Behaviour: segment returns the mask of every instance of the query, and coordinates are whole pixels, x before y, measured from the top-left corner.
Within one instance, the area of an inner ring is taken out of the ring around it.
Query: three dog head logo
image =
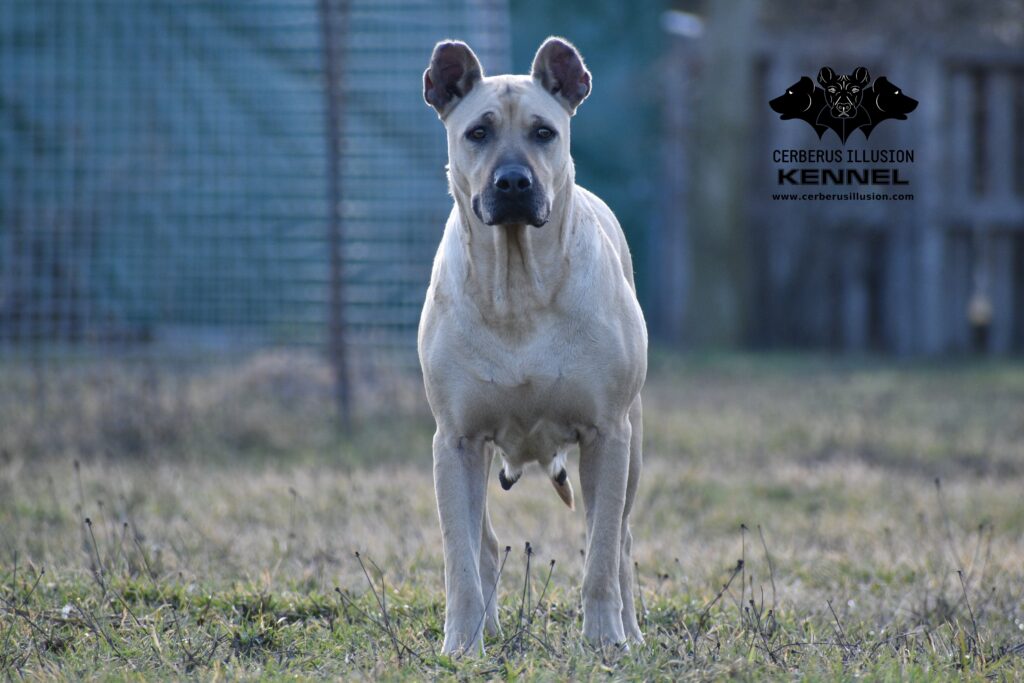
[[[828,129],[834,131],[844,143],[855,130],[861,130],[867,139],[877,124],[887,119],[905,120],[917,105],[917,101],[905,95],[884,77],[880,77],[870,86],[870,74],[866,68],[859,67],[849,74],[838,74],[830,67],[822,67],[817,76],[818,87],[806,76],[788,88],[785,93],[769,102],[770,107],[779,114],[781,120],[800,119],[812,126],[820,139]]]

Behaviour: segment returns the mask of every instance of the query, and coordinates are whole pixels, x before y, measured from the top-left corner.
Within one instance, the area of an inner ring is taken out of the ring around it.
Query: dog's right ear
[[[822,67],[817,76],[817,82],[823,87],[832,82],[835,77],[834,71],[828,67]]]
[[[471,90],[483,77],[483,71],[479,61],[468,45],[460,41],[446,40],[438,43],[434,48],[429,66],[423,73],[424,100],[437,111],[442,120],[447,116],[458,102],[468,94]]]

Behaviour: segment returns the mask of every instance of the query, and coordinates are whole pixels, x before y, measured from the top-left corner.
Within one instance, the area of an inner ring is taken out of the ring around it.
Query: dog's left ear
[[[531,72],[534,79],[566,108],[570,115],[574,114],[576,109],[591,92],[591,75],[584,65],[582,57],[574,46],[566,40],[550,36],[539,48],[534,59]]]
[[[852,80],[862,86],[866,86],[870,79],[869,71],[864,67],[857,67],[852,74]]]

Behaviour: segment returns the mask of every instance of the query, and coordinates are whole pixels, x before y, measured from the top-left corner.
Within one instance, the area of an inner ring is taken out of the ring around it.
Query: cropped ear
[[[535,56],[531,70],[532,76],[546,91],[555,96],[571,116],[591,91],[591,75],[586,68],[578,51],[572,44],[562,38],[550,37],[540,46]]]
[[[828,67],[822,67],[817,76],[817,82],[823,87],[832,82],[835,77],[834,71]]]
[[[423,73],[424,93],[424,100],[438,112],[440,118],[444,119],[459,101],[466,96],[483,77],[483,71],[478,59],[468,45],[460,41],[448,40],[436,44],[428,67]]]
[[[870,76],[868,70],[864,67],[857,67],[852,74],[852,80],[859,85],[864,86],[870,81]]]

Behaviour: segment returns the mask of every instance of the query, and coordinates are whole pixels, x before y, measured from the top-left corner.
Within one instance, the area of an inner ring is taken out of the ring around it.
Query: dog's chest
[[[595,418],[595,397],[606,393],[601,385],[606,381],[595,368],[588,365],[575,342],[567,335],[553,329],[535,341],[518,346],[514,351],[505,351],[498,345],[463,349],[455,383],[458,388],[452,396],[466,435],[479,435],[494,441],[512,462],[544,461],[578,440],[580,430],[588,428]]]

